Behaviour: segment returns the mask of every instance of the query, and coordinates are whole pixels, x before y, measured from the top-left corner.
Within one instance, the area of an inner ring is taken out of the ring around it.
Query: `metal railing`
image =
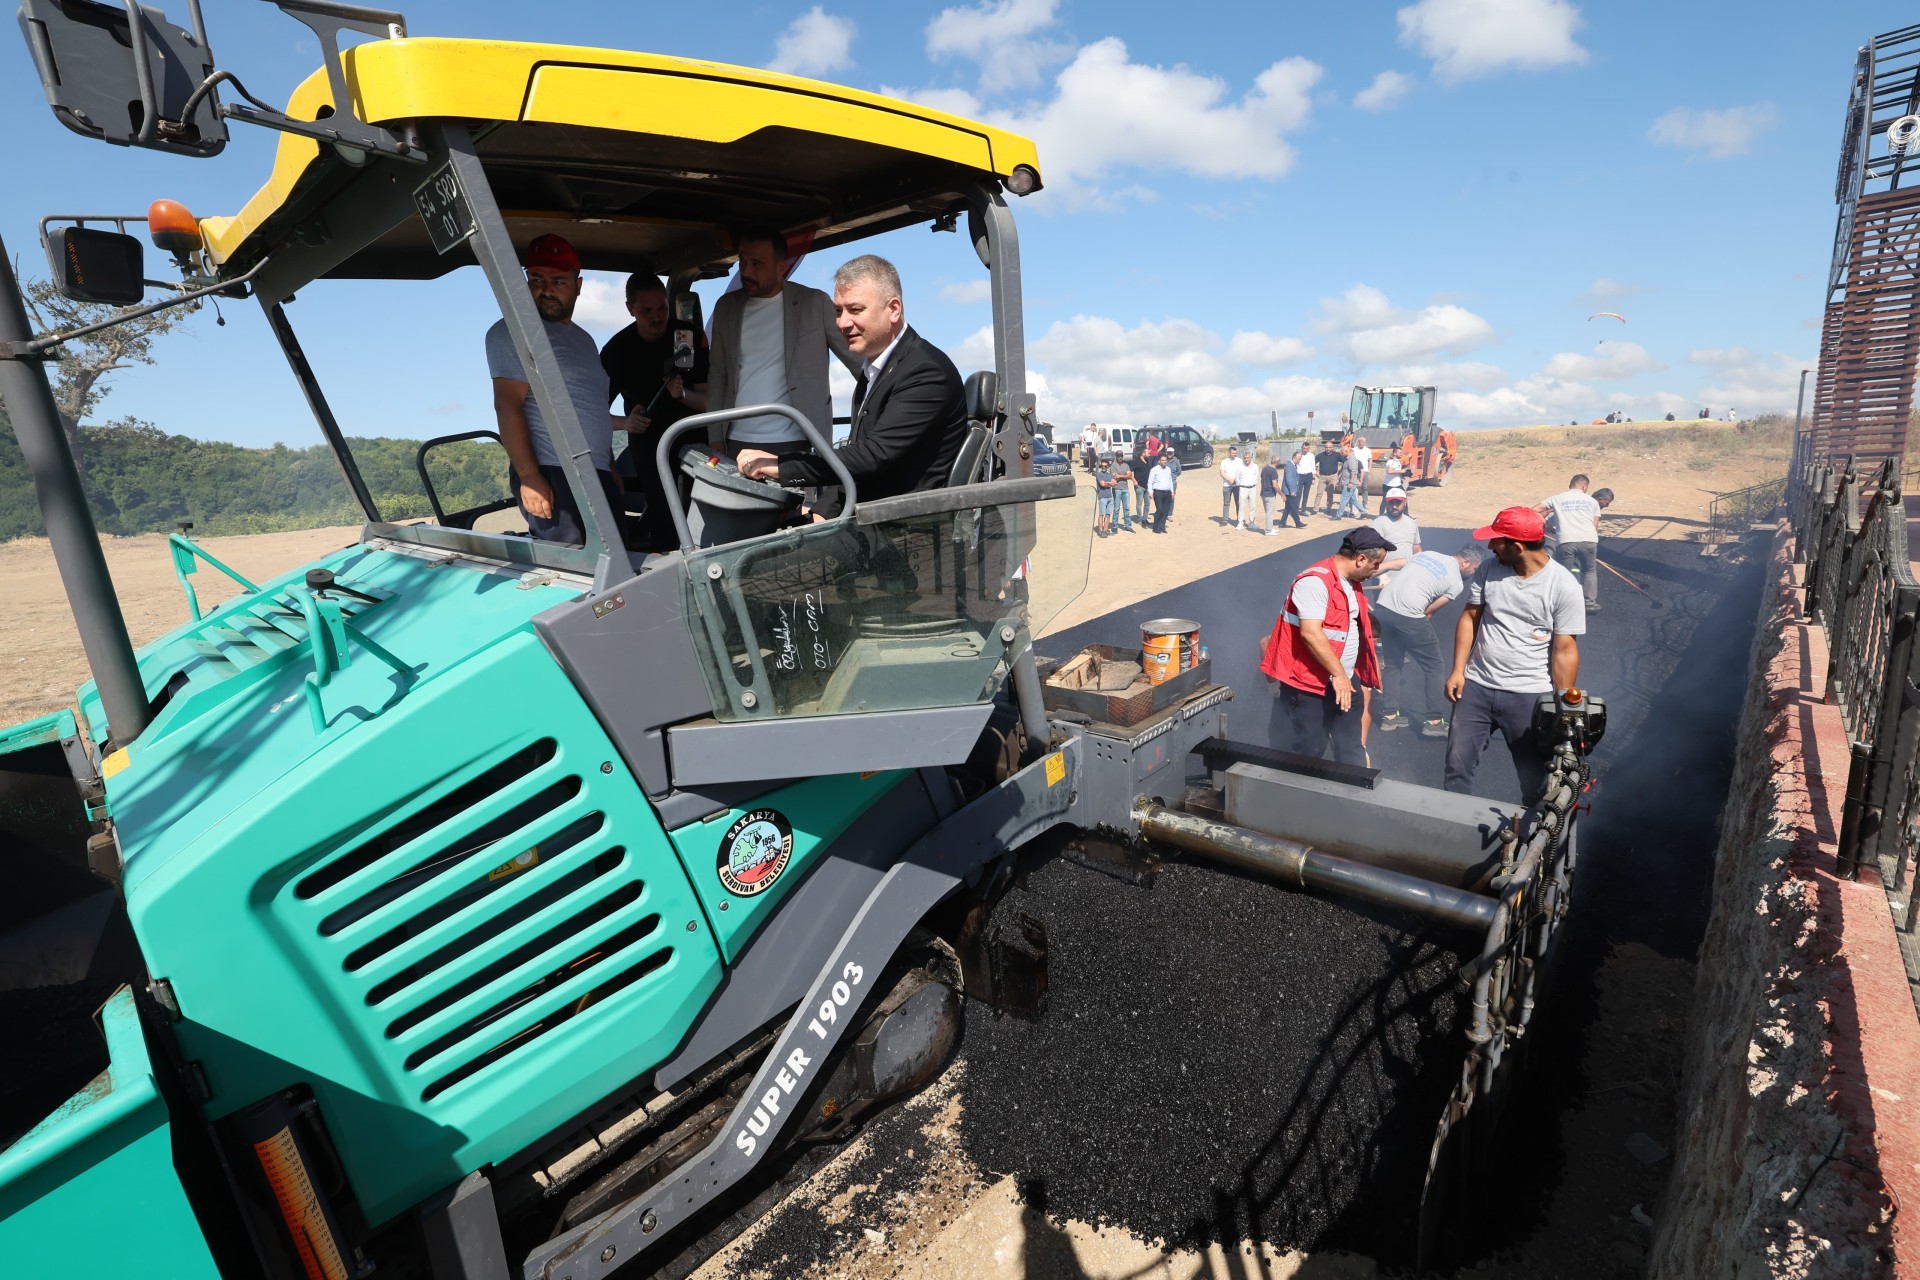
[[[1830,654],[1825,699],[1840,708],[1850,743],[1850,767],[1838,842],[1837,873],[1855,879],[1866,868],[1877,868],[1894,904],[1897,927],[1912,934],[1915,923],[1914,882],[1920,799],[1920,646],[1915,643],[1920,614],[1920,588],[1911,566],[1899,460],[1886,459],[1866,482],[1849,459],[1844,465],[1809,458],[1798,445],[1788,493],[1797,559],[1805,563],[1806,609],[1825,629]]]
[[[1786,496],[1788,481],[1786,476],[1733,491],[1715,494],[1709,506],[1708,521],[1708,537],[1715,542],[1736,541],[1745,537],[1754,523],[1764,520],[1774,512]]]

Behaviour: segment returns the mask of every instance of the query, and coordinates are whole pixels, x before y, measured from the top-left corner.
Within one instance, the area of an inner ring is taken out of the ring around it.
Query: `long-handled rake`
[[[1596,558],[1599,564],[1613,574],[1630,587],[1643,595],[1650,601],[1651,607],[1657,610],[1666,608],[1665,604],[1656,598],[1641,585],[1604,560]]]

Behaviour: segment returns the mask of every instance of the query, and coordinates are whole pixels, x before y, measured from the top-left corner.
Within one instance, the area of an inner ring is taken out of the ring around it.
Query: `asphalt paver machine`
[[[982,923],[1014,860],[1061,830],[1178,847],[1326,892],[1412,911],[1482,938],[1465,1069],[1435,1152],[1493,1083],[1531,1011],[1536,974],[1567,901],[1585,756],[1604,713],[1590,701],[1542,704],[1556,751],[1549,795],[1529,812],[1235,744],[1224,735],[1228,691],[1200,667],[1124,718],[1076,712],[1044,692],[1032,635],[1085,581],[1088,535],[1066,478],[1030,475],[1036,404],[1026,388],[1017,239],[1007,199],[1039,189],[1042,169],[1026,139],[903,102],[778,74],[630,52],[409,36],[401,15],[326,3],[280,3],[316,35],[325,63],[279,110],[216,63],[195,4],[184,29],[153,8],[25,0],[20,20],[57,118],[99,141],[212,157],[236,120],[282,134],[267,183],[231,218],[150,211],[150,237],[181,269],[177,286],[148,283],[134,216],[54,218],[42,225],[55,280],[71,295],[143,310],[210,295],[256,300],[366,520],[354,544],[264,583],[247,582],[183,534],[172,543],[191,618],[136,651],[113,592],[42,364],[63,335],[32,335],[11,268],[0,252],[0,398],[25,455],[94,676],[69,710],[0,731],[0,858],[13,889],[0,911],[0,1267],[17,1276],[588,1278],[648,1271],[746,1202],[784,1152],[831,1137],[941,1072],[962,1030],[963,998],[1038,979]],[[636,556],[584,462],[589,448],[516,258],[534,236],[562,229],[591,268],[663,272],[679,292],[733,260],[729,227],[805,230],[818,252],[911,225],[962,234],[992,281],[994,367],[969,377],[967,438],[945,487],[866,502],[845,470],[840,515],[798,524],[791,495],[714,467],[696,434],[729,414],[689,417],[656,450],[680,550]],[[586,528],[584,546],[533,541],[484,507],[414,523],[385,518],[288,320],[296,294],[354,279],[431,280],[461,269],[484,275],[554,431]],[[185,576],[204,565],[238,579],[239,594],[202,610]],[[1207,815],[1179,807],[1197,758],[1219,803]]]

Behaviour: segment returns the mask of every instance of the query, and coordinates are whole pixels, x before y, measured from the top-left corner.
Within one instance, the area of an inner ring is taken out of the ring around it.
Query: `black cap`
[[[1355,554],[1366,551],[1391,549],[1393,544],[1378,532],[1370,527],[1362,527],[1346,534],[1340,546],[1340,552],[1344,554]]]

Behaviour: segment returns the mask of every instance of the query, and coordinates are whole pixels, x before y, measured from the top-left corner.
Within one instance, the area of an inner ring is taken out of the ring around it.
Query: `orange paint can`
[[[1200,647],[1200,628],[1198,623],[1187,619],[1163,618],[1142,623],[1142,642],[1143,664],[1150,683],[1158,685],[1198,666]]]

